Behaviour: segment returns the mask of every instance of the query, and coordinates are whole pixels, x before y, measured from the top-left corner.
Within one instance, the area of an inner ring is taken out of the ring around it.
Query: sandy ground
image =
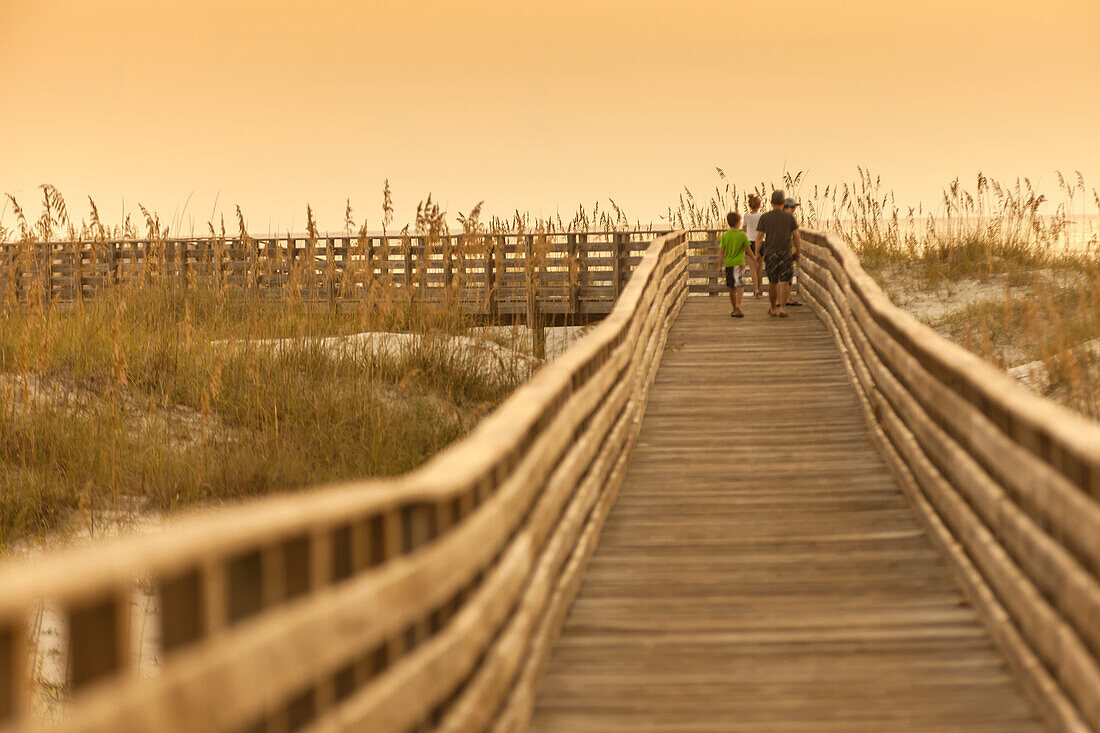
[[[1047,367],[1042,360],[1035,360],[1006,369],[1007,373],[1016,378],[1037,393],[1044,394],[1052,387]],[[1071,356],[1084,357],[1084,361],[1094,364],[1100,361],[1100,339],[1095,339],[1079,345],[1073,352],[1064,352],[1053,357],[1055,360]]]
[[[965,278],[942,284],[935,288],[928,288],[917,278],[905,271],[893,269],[878,273],[874,276],[895,304],[927,324],[934,324],[977,304],[1002,300],[1006,297],[1026,297],[1034,286],[1011,286],[1003,276],[984,279]],[[1037,270],[1032,274],[1036,282],[1053,281],[1056,275],[1051,270]]]
[[[881,273],[876,277],[894,303],[934,329],[952,317],[975,305],[1002,301],[1007,298],[1024,298],[1033,297],[1035,286],[1009,286],[1005,278],[994,278],[986,280],[964,279],[932,289],[922,288],[916,279],[901,271]],[[1047,365],[1041,360],[1029,360],[1023,349],[1008,348],[1005,355],[1007,363],[1012,365],[1004,370],[1037,394],[1050,397],[1065,404],[1064,395],[1060,396],[1054,388]],[[1093,371],[1100,371],[1100,338],[1080,345],[1071,351],[1052,357],[1055,361],[1072,356]],[[1054,281],[1057,274],[1045,270],[1035,272],[1037,282]]]
[[[586,326],[573,326],[551,327],[545,328],[546,352],[546,361],[552,360],[561,354],[592,329],[592,325]],[[517,347],[529,352],[531,347],[531,331],[525,325],[485,327],[474,329],[475,333],[497,341],[502,344],[515,343]]]
[[[484,327],[471,329],[470,334],[459,336],[432,335],[427,338],[444,340],[457,357],[472,359],[487,369],[497,368],[519,359],[535,369],[544,362],[531,355],[532,344],[530,330],[525,325]],[[419,334],[387,332],[363,332],[355,334],[307,339],[333,353],[356,354],[375,354],[387,357],[399,357],[420,346],[426,337]],[[546,361],[557,358],[591,327],[568,326],[545,328]],[[267,347],[277,351],[288,346],[301,343],[302,339],[286,338],[243,341],[223,341],[214,343],[226,345]]]

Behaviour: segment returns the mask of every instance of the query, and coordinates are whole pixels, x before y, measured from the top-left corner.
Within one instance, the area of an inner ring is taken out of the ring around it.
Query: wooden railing
[[[932,535],[952,561],[971,601],[1050,722],[1064,730],[1100,730],[1100,486],[1100,426],[1026,390],[1010,377],[897,309],[863,270],[853,252],[837,238],[805,232],[803,291],[833,332],[849,368],[878,445]]]
[[[419,236],[305,237],[213,237],[0,244],[0,301],[70,302],[91,297],[115,284],[155,279],[202,280],[246,296],[280,299],[290,296],[312,303],[368,301],[382,292],[413,297],[422,302],[454,297],[472,314],[528,316],[534,308],[539,314],[604,315],[610,311],[652,239],[664,232],[642,231]],[[716,273],[717,231],[699,230],[688,233],[692,292],[719,292],[723,286]]]
[[[671,324],[688,293],[687,233],[662,234],[646,247],[610,314],[576,345],[540,371],[465,438],[411,474],[388,480],[360,482],[203,513],[174,523],[160,534],[111,541],[0,570],[0,731],[36,730],[41,712],[33,702],[29,621],[44,605],[65,622],[61,651],[69,671],[62,704],[63,731],[246,731],[331,730],[407,731],[421,729],[523,731],[532,711],[534,685],[616,495]],[[132,623],[135,596],[154,597],[158,664],[150,680],[139,672]]]

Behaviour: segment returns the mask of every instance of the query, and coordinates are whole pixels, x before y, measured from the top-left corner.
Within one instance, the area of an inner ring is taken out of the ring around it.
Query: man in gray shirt
[[[762,215],[758,223],[756,240],[757,250],[763,252],[766,272],[769,282],[770,316],[788,317],[787,306],[791,291],[791,282],[793,275],[793,263],[801,248],[801,241],[796,218],[788,211],[784,210],[787,198],[782,190],[776,190],[771,196],[772,210]],[[792,239],[794,243],[794,254],[792,255]]]

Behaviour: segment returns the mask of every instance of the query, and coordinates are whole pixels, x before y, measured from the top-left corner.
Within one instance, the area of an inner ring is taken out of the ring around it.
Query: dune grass
[[[197,288],[174,290],[167,285],[108,295],[71,312],[52,309],[29,313],[12,309],[0,314],[0,544],[57,530],[76,516],[86,525],[129,514],[232,500],[357,477],[392,475],[412,468],[465,432],[527,376],[527,361],[494,362],[491,369],[473,354],[453,347],[450,337],[462,329],[463,319],[452,310],[416,313],[414,338],[399,349],[379,349],[368,343],[334,347],[316,336],[374,330],[380,325],[376,315],[325,314],[294,307],[248,306]],[[288,337],[275,348],[266,336]]]
[[[935,214],[919,210],[902,213],[890,203],[893,196],[883,193],[879,180],[863,172],[858,183],[841,189],[840,200],[848,199],[843,210],[836,205],[837,189],[810,205],[821,227],[841,234],[851,244],[870,273],[906,307],[908,294],[926,292],[951,305],[938,316],[924,318],[934,329],[1004,369],[1027,364],[1044,375],[1036,384],[1044,395],[1094,418],[1100,418],[1097,402],[1100,368],[1089,342],[1100,337],[1100,257],[1095,226],[1087,218],[1100,212],[1100,196],[1087,190],[1079,173],[1074,180],[1059,175],[1059,188],[1053,200],[1036,190],[1027,179],[1006,186],[979,174],[971,190],[954,181],[944,190],[940,207]]]
[[[216,280],[159,278],[153,275],[111,286],[91,299],[65,305],[34,297],[0,303],[0,548],[70,530],[96,531],[140,515],[311,487],[340,480],[397,474],[412,469],[464,433],[529,376],[533,364],[515,338],[501,348],[508,331],[494,330],[491,359],[469,345],[473,324],[454,301],[424,304],[396,295],[381,284],[376,298],[344,309],[311,302],[290,286],[279,300],[252,299]],[[331,338],[367,332],[400,332],[402,340],[366,340]],[[42,232],[24,227],[19,245],[27,249]]]

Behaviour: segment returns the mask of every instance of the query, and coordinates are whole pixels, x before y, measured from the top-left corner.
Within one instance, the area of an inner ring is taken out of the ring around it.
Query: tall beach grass
[[[344,479],[397,474],[411,469],[468,430],[528,376],[533,365],[514,332],[498,328],[485,340],[455,298],[419,303],[383,279],[349,307],[329,307],[308,298],[318,260],[309,252],[289,274],[280,299],[254,298],[218,277],[164,277],[156,258],[168,256],[167,232],[154,215],[142,210],[152,245],[140,275],[101,288],[95,297],[62,303],[8,287],[0,309],[0,547],[74,530],[94,533],[133,517],[313,486]],[[43,213],[33,225],[13,198],[17,224],[5,256],[31,258],[41,240],[105,241],[108,235],[137,236],[129,221],[109,233],[91,204],[91,222],[73,226],[60,193],[44,186]],[[412,231],[438,241],[444,215],[430,200],[421,207]],[[480,231],[477,210],[464,217],[468,231]],[[309,212],[309,247],[319,235]],[[242,217],[238,217],[242,241],[249,242]],[[336,287],[350,287],[346,279],[327,280]],[[210,226],[216,237],[225,229]]]

